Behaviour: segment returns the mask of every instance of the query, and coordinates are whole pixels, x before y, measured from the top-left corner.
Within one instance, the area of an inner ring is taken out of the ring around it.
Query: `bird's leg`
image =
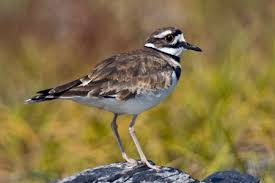
[[[139,142],[136,136],[134,128],[135,122],[137,118],[138,115],[134,115],[134,116],[129,126],[129,132],[134,142],[137,149],[142,162],[144,163],[150,168],[157,170],[159,170],[159,167],[151,164],[146,158],[146,157],[142,150]]]
[[[118,132],[117,125],[116,121],[117,121],[118,114],[115,114],[112,122],[111,125],[112,130],[114,134],[119,145],[120,150],[122,154],[122,156],[128,163],[133,164],[137,164],[137,161],[131,158],[129,158],[125,152],[123,145]]]

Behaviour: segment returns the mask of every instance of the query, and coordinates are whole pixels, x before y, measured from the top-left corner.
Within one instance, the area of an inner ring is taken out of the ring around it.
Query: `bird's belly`
[[[74,97],[73,100],[79,103],[86,104],[86,105],[98,107],[98,108],[107,110],[108,111],[120,114],[138,114],[148,109],[153,107],[159,103],[165,98],[169,95],[170,91],[168,90],[169,89],[158,92],[158,93],[154,92],[145,94],[138,95],[135,97],[124,101],[118,100],[114,98],[107,98],[87,97]]]
[[[173,78],[173,82],[172,84],[169,88],[165,89],[161,89],[157,91],[153,91],[139,94],[134,97],[127,100],[118,100],[115,98],[106,98],[100,97],[102,98],[94,97],[79,97],[77,96],[71,99],[77,102],[102,109],[119,114],[138,114],[153,107],[158,104],[170,94],[174,89],[177,83],[177,80]],[[175,75],[174,73],[173,76]]]

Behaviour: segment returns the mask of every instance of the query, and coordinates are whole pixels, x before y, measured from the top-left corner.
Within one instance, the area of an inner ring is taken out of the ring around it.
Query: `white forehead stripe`
[[[153,36],[155,38],[163,38],[168,35],[172,33],[172,31],[171,30],[168,30],[164,31],[158,34]]]
[[[186,42],[185,38],[184,38],[183,34],[180,34],[180,41],[185,42]]]
[[[176,44],[177,42],[181,42],[182,40],[182,34],[180,34],[176,36],[174,40],[171,44]]]

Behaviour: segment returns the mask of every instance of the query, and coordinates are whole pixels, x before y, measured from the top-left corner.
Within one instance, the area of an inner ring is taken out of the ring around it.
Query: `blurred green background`
[[[216,171],[235,169],[260,177],[264,183],[275,182],[275,25],[275,0],[239,0],[225,1],[211,0],[207,1],[199,0],[150,1],[142,0],[95,1],[89,0],[76,1],[70,0],[51,1],[41,0],[0,0],[0,7],[0,141],[0,182],[42,182],[47,182],[79,171],[86,168],[122,161],[121,154],[111,131],[110,124],[112,117],[111,113],[84,106],[68,101],[55,101],[26,106],[23,101],[39,90],[55,86],[79,77],[89,72],[95,64],[113,54],[141,47],[149,34],[157,28],[165,26],[177,26],[185,32],[186,39],[203,49],[203,53],[189,52],[182,57],[183,73],[179,85],[173,94],[157,107],[140,115],[137,122],[136,131],[148,158],[160,165],[177,167],[198,178],[202,178]],[[119,129],[128,154],[137,159],[138,155],[127,131],[130,116],[119,117]]]

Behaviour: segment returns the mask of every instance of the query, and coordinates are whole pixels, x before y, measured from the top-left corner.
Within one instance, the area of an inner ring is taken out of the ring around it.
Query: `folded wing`
[[[171,66],[166,62],[154,55],[142,54],[138,52],[136,53],[117,55],[105,60],[94,68],[91,73],[81,78],[57,87],[37,92],[39,95],[27,100],[27,103],[39,102],[59,98],[71,98],[77,96],[82,96],[111,98],[115,98],[119,100],[126,100],[139,94],[149,92],[153,92],[164,88],[168,88],[172,83],[172,79],[171,77],[173,70]]]

